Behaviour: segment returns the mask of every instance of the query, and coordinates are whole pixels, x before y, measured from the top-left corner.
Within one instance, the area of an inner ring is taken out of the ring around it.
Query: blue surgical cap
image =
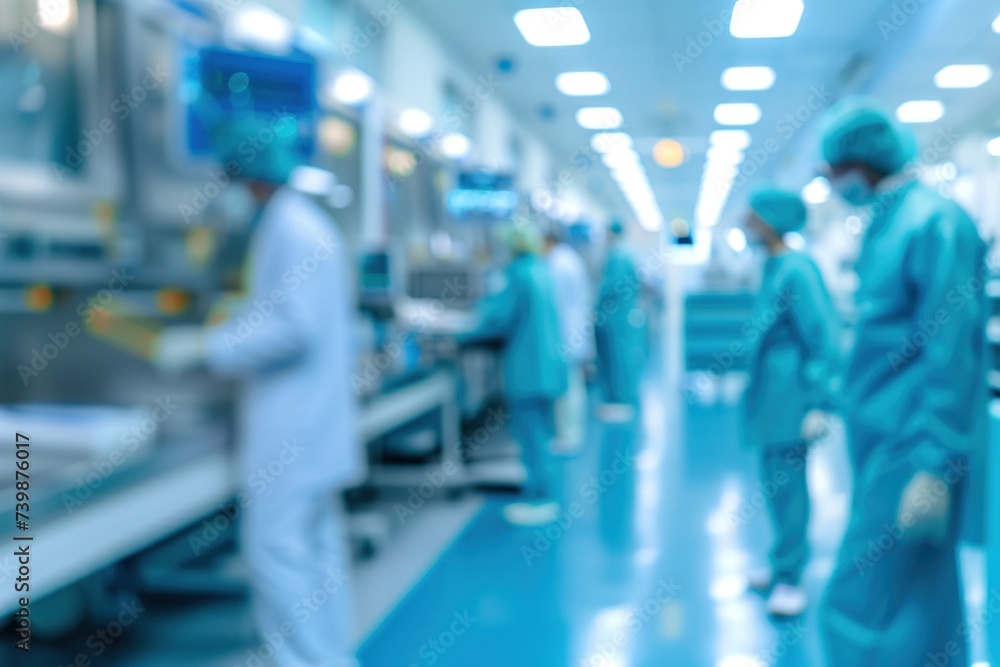
[[[215,127],[213,134],[213,142],[217,158],[232,175],[246,179],[263,181],[280,185],[287,183],[293,170],[301,162],[296,150],[296,141],[298,137],[298,125],[293,116],[272,116],[248,115],[224,121]]]
[[[828,111],[824,120],[822,142],[823,159],[832,166],[853,162],[863,163],[884,174],[891,174],[898,171],[916,156],[916,143],[912,134],[877,107],[864,101],[849,99],[840,102]]]
[[[538,254],[542,250],[543,240],[541,234],[537,227],[531,223],[521,222],[513,225],[508,229],[504,239],[513,254]]]
[[[750,207],[762,220],[775,229],[777,233],[782,235],[802,229],[806,225],[807,215],[806,207],[798,193],[774,188],[759,188],[751,195]]]

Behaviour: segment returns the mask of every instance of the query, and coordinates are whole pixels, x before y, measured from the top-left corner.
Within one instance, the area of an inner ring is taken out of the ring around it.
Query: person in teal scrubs
[[[511,416],[508,426],[511,436],[521,445],[527,477],[522,488],[526,501],[505,507],[504,516],[514,524],[545,524],[558,517],[557,487],[558,477],[550,446],[555,436],[554,404],[568,390],[569,369],[561,351],[561,331],[557,311],[554,281],[545,259],[541,257],[542,237],[534,228],[525,225],[514,229],[507,238],[513,258],[506,270],[506,283],[503,289],[485,298],[479,305],[480,323],[475,331],[467,336],[467,340],[500,339],[504,345],[504,392]]]
[[[622,242],[624,227],[616,220],[608,228],[608,254],[599,291],[595,325],[599,382],[602,390],[604,405],[598,407],[598,416],[607,421],[629,421],[639,403],[639,384],[646,357],[646,313],[638,306],[642,287],[633,258]]]
[[[776,489],[767,495],[774,535],[769,568],[751,576],[751,586],[770,591],[768,610],[775,615],[798,615],[806,609],[806,595],[799,582],[809,557],[808,532],[810,505],[806,474],[807,441],[817,436],[824,421],[822,411],[832,409],[832,393],[838,368],[837,359],[838,324],[834,309],[818,268],[808,255],[789,249],[783,235],[800,230],[807,221],[807,209],[797,193],[776,189],[759,189],[752,195],[746,229],[748,238],[765,249],[767,258],[753,318],[742,328],[751,349],[749,356],[749,384],[742,404],[746,439],[760,449],[762,488]]]
[[[861,102],[844,101],[828,113],[822,140],[823,159],[830,165],[830,183],[845,201],[860,209],[865,228],[856,270],[859,279],[855,344],[844,375],[844,396],[850,453],[855,475],[850,521],[824,599],[820,618],[828,664],[832,667],[968,665],[956,549],[963,498],[980,419],[985,417],[984,303],[983,292],[985,246],[973,221],[959,205],[920,183],[908,165],[917,155],[913,137],[881,110]]]

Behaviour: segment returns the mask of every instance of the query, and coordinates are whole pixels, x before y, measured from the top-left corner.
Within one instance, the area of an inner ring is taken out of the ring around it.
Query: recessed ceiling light
[[[617,109],[613,107],[586,107],[578,110],[576,114],[576,119],[580,126],[586,129],[599,130],[607,130],[619,128],[623,123],[623,118],[621,112]]]
[[[606,76],[599,72],[567,72],[559,74],[556,78],[557,89],[565,95],[574,96],[588,96],[605,94],[610,90],[610,85]]]
[[[653,152],[654,161],[659,165],[665,168],[674,168],[680,166],[684,161],[686,156],[683,145],[674,139],[661,139],[654,145]]]
[[[933,81],[938,88],[976,88],[990,80],[992,76],[992,69],[987,65],[953,65],[942,68],[935,76]]]
[[[735,252],[740,253],[747,248],[747,240],[745,234],[742,229],[736,228],[732,228],[727,235],[727,240],[728,244]]]
[[[369,76],[357,70],[352,69],[342,73],[335,79],[332,89],[333,98],[344,104],[353,105],[364,103],[370,98],[374,91],[374,82]]]
[[[742,151],[749,147],[751,143],[751,134],[745,130],[716,130],[711,133],[709,137],[710,146],[724,148],[736,151]]]
[[[823,177],[817,177],[804,186],[801,192],[802,197],[805,203],[816,205],[824,203],[830,199],[832,189],[828,180]]]
[[[426,112],[417,108],[409,108],[402,112],[399,119],[399,126],[402,132],[412,137],[421,137],[427,135],[433,127],[433,118]]]
[[[755,67],[732,67],[724,70],[721,79],[723,87],[729,90],[740,91],[767,90],[772,87],[776,78],[776,74],[772,68],[763,66]]]
[[[804,8],[803,0],[737,0],[734,7],[730,27],[731,34],[738,38],[777,38],[788,37],[796,33]]]
[[[529,44],[540,47],[578,45],[587,43],[590,39],[590,32],[582,15],[576,7],[563,7],[528,9],[517,12],[514,17],[515,23],[522,35]]]
[[[905,123],[929,123],[939,120],[944,114],[944,106],[940,101],[932,100],[919,100],[917,101],[909,101],[899,106],[896,111],[896,116],[899,121]]]
[[[997,137],[988,142],[987,147],[988,153],[994,156],[1000,157],[1000,137]]]
[[[471,148],[471,142],[469,138],[460,133],[453,132],[447,134],[442,138],[440,147],[442,154],[449,158],[456,159],[462,158],[468,154]]]
[[[715,108],[714,115],[715,121],[721,125],[752,125],[758,123],[762,114],[761,109],[757,104],[749,103],[725,103],[719,105]]]
[[[998,17],[993,21],[992,26],[993,31],[997,33],[1000,33],[1000,16],[996,16]]]

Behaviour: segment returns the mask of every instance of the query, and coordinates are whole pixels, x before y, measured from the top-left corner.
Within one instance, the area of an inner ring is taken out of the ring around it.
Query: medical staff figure
[[[282,667],[346,667],[356,665],[350,643],[349,559],[344,538],[344,519],[337,490],[358,475],[355,399],[349,380],[353,362],[349,334],[352,314],[346,287],[348,272],[339,234],[329,216],[303,195],[285,187],[298,160],[294,150],[298,122],[289,116],[270,123],[252,117],[228,123],[215,135],[218,157],[231,176],[246,183],[259,205],[248,256],[248,296],[244,307],[216,327],[169,327],[158,337],[154,361],[163,371],[175,373],[203,364],[216,374],[242,381],[239,403],[238,477],[249,500],[242,517],[242,554],[250,572],[254,616],[258,632],[272,646],[276,663]],[[284,472],[276,476],[260,474],[279,460]],[[301,601],[317,599],[320,592],[324,601],[305,611]]]
[[[646,313],[638,306],[642,287],[633,258],[622,242],[625,231],[621,223],[614,221],[608,227],[608,254],[598,295],[595,320],[598,372],[604,403],[598,406],[597,416],[607,422],[627,422],[634,418],[639,402],[639,390],[640,378],[645,365],[647,349],[646,332]]]
[[[844,406],[849,448],[855,475],[850,521],[821,607],[821,625],[829,667],[924,666],[946,651],[948,665],[967,665],[966,637],[961,633],[963,610],[956,551],[960,516],[977,419],[985,415],[984,304],[982,293],[966,294],[962,288],[972,284],[983,266],[986,248],[972,220],[959,205],[920,183],[906,166],[917,156],[914,138],[881,110],[856,101],[844,101],[828,112],[822,139],[822,158],[829,164],[831,185],[848,204],[861,208],[866,221],[856,271],[858,276],[856,340],[844,374]]]
[[[503,345],[504,394],[511,414],[509,428],[511,436],[521,447],[526,476],[522,491],[525,501],[509,504],[503,511],[505,519],[516,525],[543,525],[553,521],[559,516],[558,489],[558,469],[551,452],[551,445],[555,435],[555,402],[566,393],[568,386],[567,364],[560,349],[561,341],[554,282],[547,263],[541,256],[542,238],[537,230],[525,224],[510,230],[507,241],[513,258],[507,267],[505,284],[501,290],[485,297],[478,307],[480,322],[475,331],[464,336],[464,341],[499,340]]]
[[[807,254],[789,249],[783,235],[801,230],[807,222],[807,208],[797,193],[771,188],[756,190],[750,198],[750,213],[745,224],[748,239],[768,253],[753,319],[757,324],[749,338],[749,383],[742,406],[745,437],[760,450],[762,483],[776,486],[777,492],[767,498],[774,536],[769,567],[750,574],[750,586],[770,593],[767,605],[769,613],[790,617],[806,611],[807,597],[800,581],[809,557],[808,532],[810,505],[806,473],[807,444],[821,435],[830,417],[824,412],[833,408],[836,382],[839,328],[833,305],[817,266]]]
[[[585,366],[593,361],[595,353],[592,319],[593,315],[592,288],[586,264],[580,254],[562,238],[562,230],[551,230],[546,236],[546,248],[549,267],[554,280],[557,308],[559,316],[563,352],[568,364],[569,387],[565,395],[556,401],[556,437],[553,448],[560,453],[574,453],[581,447],[586,434],[587,412],[587,390],[585,376]]]

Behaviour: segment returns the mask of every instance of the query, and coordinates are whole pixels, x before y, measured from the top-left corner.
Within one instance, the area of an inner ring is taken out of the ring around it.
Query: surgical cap
[[[916,156],[916,143],[912,134],[897,123],[879,108],[863,101],[849,99],[836,104],[826,113],[822,138],[823,160],[834,166],[850,162],[860,162],[888,175],[898,171]]]
[[[755,191],[751,196],[750,207],[762,220],[775,229],[776,232],[782,235],[802,229],[806,224],[807,216],[806,207],[798,193],[774,188],[762,188]]]
[[[525,223],[513,225],[508,231],[506,235],[506,242],[511,251],[516,254],[536,254],[542,251],[542,237],[539,231],[533,224]]]
[[[293,116],[270,116],[249,115],[241,118],[231,119],[217,125],[213,133],[213,142],[217,158],[232,175],[246,179],[263,181],[280,185],[287,183],[293,170],[300,163],[300,157],[296,151],[296,141],[298,137],[298,125]]]

